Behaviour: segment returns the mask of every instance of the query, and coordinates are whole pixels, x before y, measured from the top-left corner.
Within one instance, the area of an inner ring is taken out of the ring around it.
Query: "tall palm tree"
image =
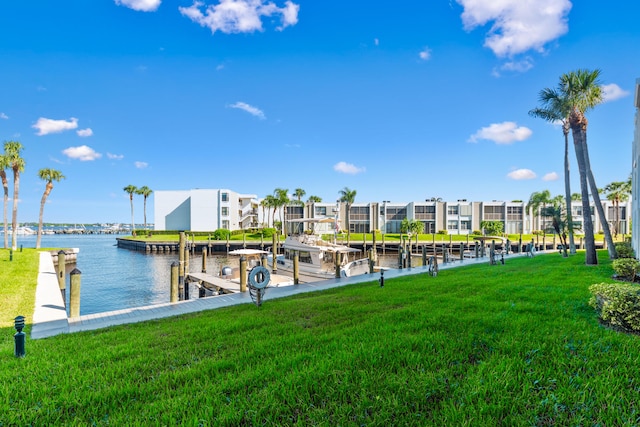
[[[614,229],[613,233],[616,238],[619,231],[620,218],[619,220],[619,208],[620,202],[628,201],[631,191],[631,185],[629,181],[621,181],[619,182],[613,182],[604,187],[604,191],[608,200],[612,201],[614,206]]]
[[[36,249],[40,249],[42,231],[43,227],[43,214],[44,208],[46,201],[54,186],[53,181],[58,182],[66,177],[58,170],[47,168],[38,170],[38,177],[46,182],[45,190],[42,196],[41,201],[39,215],[39,220],[37,234],[36,245]]]
[[[580,174],[582,192],[583,217],[585,228],[585,247],[587,251],[587,265],[597,264],[597,259],[593,237],[593,226],[589,204],[589,188],[590,188],[596,210],[601,221],[602,227],[610,258],[615,259],[616,252],[608,223],[606,219],[596,183],[590,165],[587,141],[587,130],[588,122],[585,113],[602,102],[603,98],[599,77],[600,70],[588,70],[580,69],[561,76],[561,86],[568,97],[571,107],[571,111],[569,115],[569,121],[572,132]]]
[[[350,207],[355,201],[356,194],[356,190],[352,190],[347,187],[345,187],[339,191],[340,197],[340,201],[346,203],[346,218],[347,238],[348,242],[350,239]]]
[[[144,228],[146,232],[147,226],[146,210],[147,198],[154,192],[150,188],[146,186],[142,186],[136,190],[136,194],[141,195],[143,196],[144,202],[143,206],[144,218]]]
[[[4,249],[8,249],[8,214],[7,210],[8,202],[8,193],[9,195],[8,181],[6,173],[6,169],[9,169],[10,165],[8,157],[4,154],[0,154],[0,179],[1,179],[4,192],[3,207],[3,217],[4,245]]]
[[[282,232],[285,237],[287,233],[286,224],[287,206],[290,202],[290,199],[288,195],[288,189],[276,188],[274,191],[274,195],[276,202],[277,207],[282,208],[280,219],[282,224]]]
[[[535,117],[541,118],[548,122],[554,123],[561,122],[564,139],[564,173],[565,195],[565,201],[567,212],[566,218],[569,237],[570,254],[575,254],[576,252],[573,228],[571,201],[570,174],[569,149],[569,137],[570,127],[569,123],[570,105],[566,96],[560,91],[553,89],[545,88],[540,92],[539,97],[542,107],[530,110],[529,114]]]
[[[546,215],[546,206],[552,202],[551,194],[549,190],[544,190],[540,192],[533,192],[530,196],[529,200],[526,207],[528,211],[529,210],[531,218],[533,218],[535,213],[536,217],[539,213],[543,219]],[[544,232],[544,222],[541,228]]]
[[[13,172],[14,185],[13,198],[12,223],[12,249],[17,251],[17,229],[18,225],[17,216],[19,193],[20,172],[24,171],[25,161],[20,154],[23,148],[22,143],[15,141],[9,141],[4,144],[5,155]]]
[[[296,188],[293,193],[294,197],[296,197],[298,202],[301,202],[302,196],[303,198],[306,194],[305,190],[301,188]]]
[[[312,195],[307,199],[307,202],[312,203],[320,203],[322,202],[322,198],[318,196]]]
[[[554,230],[561,242],[563,249],[562,253],[564,257],[568,257],[566,235],[567,223],[562,218],[563,204],[565,203],[562,196],[560,195],[550,200],[551,205],[543,207],[543,215],[547,217],[551,217],[552,221],[551,223]]]
[[[129,185],[125,187],[122,190],[129,194],[131,209],[131,220],[132,232],[132,236],[136,235],[135,231],[134,218],[134,212],[133,195],[137,193],[138,189],[135,185]]]

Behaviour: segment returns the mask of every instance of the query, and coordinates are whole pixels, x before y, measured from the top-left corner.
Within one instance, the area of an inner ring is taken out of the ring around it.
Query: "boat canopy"
[[[269,252],[267,251],[255,249],[238,249],[229,252],[230,255],[254,255],[269,254]]]

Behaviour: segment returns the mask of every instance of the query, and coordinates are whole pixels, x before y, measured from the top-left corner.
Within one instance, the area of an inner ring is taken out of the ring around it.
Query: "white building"
[[[190,190],[166,191],[154,191],[154,208],[155,230],[213,231],[221,228],[231,230],[245,229],[255,227],[260,223],[259,212],[259,202],[256,195],[240,194],[227,189],[194,189]]]
[[[640,177],[638,169],[638,165],[640,160],[640,79],[637,79],[636,82],[634,104],[636,108],[635,121],[635,129],[632,150],[632,194],[631,196],[632,204],[631,208],[632,212],[631,218],[633,226],[632,231],[632,246],[635,252],[636,257],[640,257],[640,231],[639,227],[640,213]]]

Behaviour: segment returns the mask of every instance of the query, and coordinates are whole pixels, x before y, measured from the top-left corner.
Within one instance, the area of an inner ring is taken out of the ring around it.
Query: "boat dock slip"
[[[238,279],[227,279],[207,273],[188,273],[185,277],[185,282],[189,283],[196,282],[200,283],[200,285],[208,289],[217,291],[219,290],[223,290],[227,293],[236,293],[240,292],[240,283]],[[275,287],[293,284],[292,278],[284,275],[271,274],[270,279],[269,287]]]

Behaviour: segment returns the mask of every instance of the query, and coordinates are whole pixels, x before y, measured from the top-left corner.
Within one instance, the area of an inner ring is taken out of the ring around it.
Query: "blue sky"
[[[45,209],[45,222],[130,222],[130,204],[122,188],[130,184],[160,190],[223,188],[264,197],[276,188],[301,189],[332,203],[345,186],[357,191],[356,202],[383,201],[406,202],[441,196],[444,200],[526,200],[532,192],[547,189],[554,195],[563,193],[563,141],[561,129],[527,115],[538,103],[539,90],[556,86],[560,74],[581,68],[600,68],[607,101],[588,114],[591,162],[598,186],[626,179],[631,171],[631,145],[634,129],[633,87],[640,74],[640,31],[636,23],[640,8],[635,2],[608,4],[590,0],[401,0],[396,2],[312,0],[91,0],[26,1],[7,0],[0,3],[0,59],[0,138],[22,142],[26,168],[20,180],[19,221],[36,221],[44,183],[36,176],[40,168],[56,168],[67,177],[54,188]],[[579,193],[575,155],[572,150],[572,187]],[[142,197],[135,198],[136,222],[142,222]],[[147,203],[148,222],[153,222],[153,195]]]

